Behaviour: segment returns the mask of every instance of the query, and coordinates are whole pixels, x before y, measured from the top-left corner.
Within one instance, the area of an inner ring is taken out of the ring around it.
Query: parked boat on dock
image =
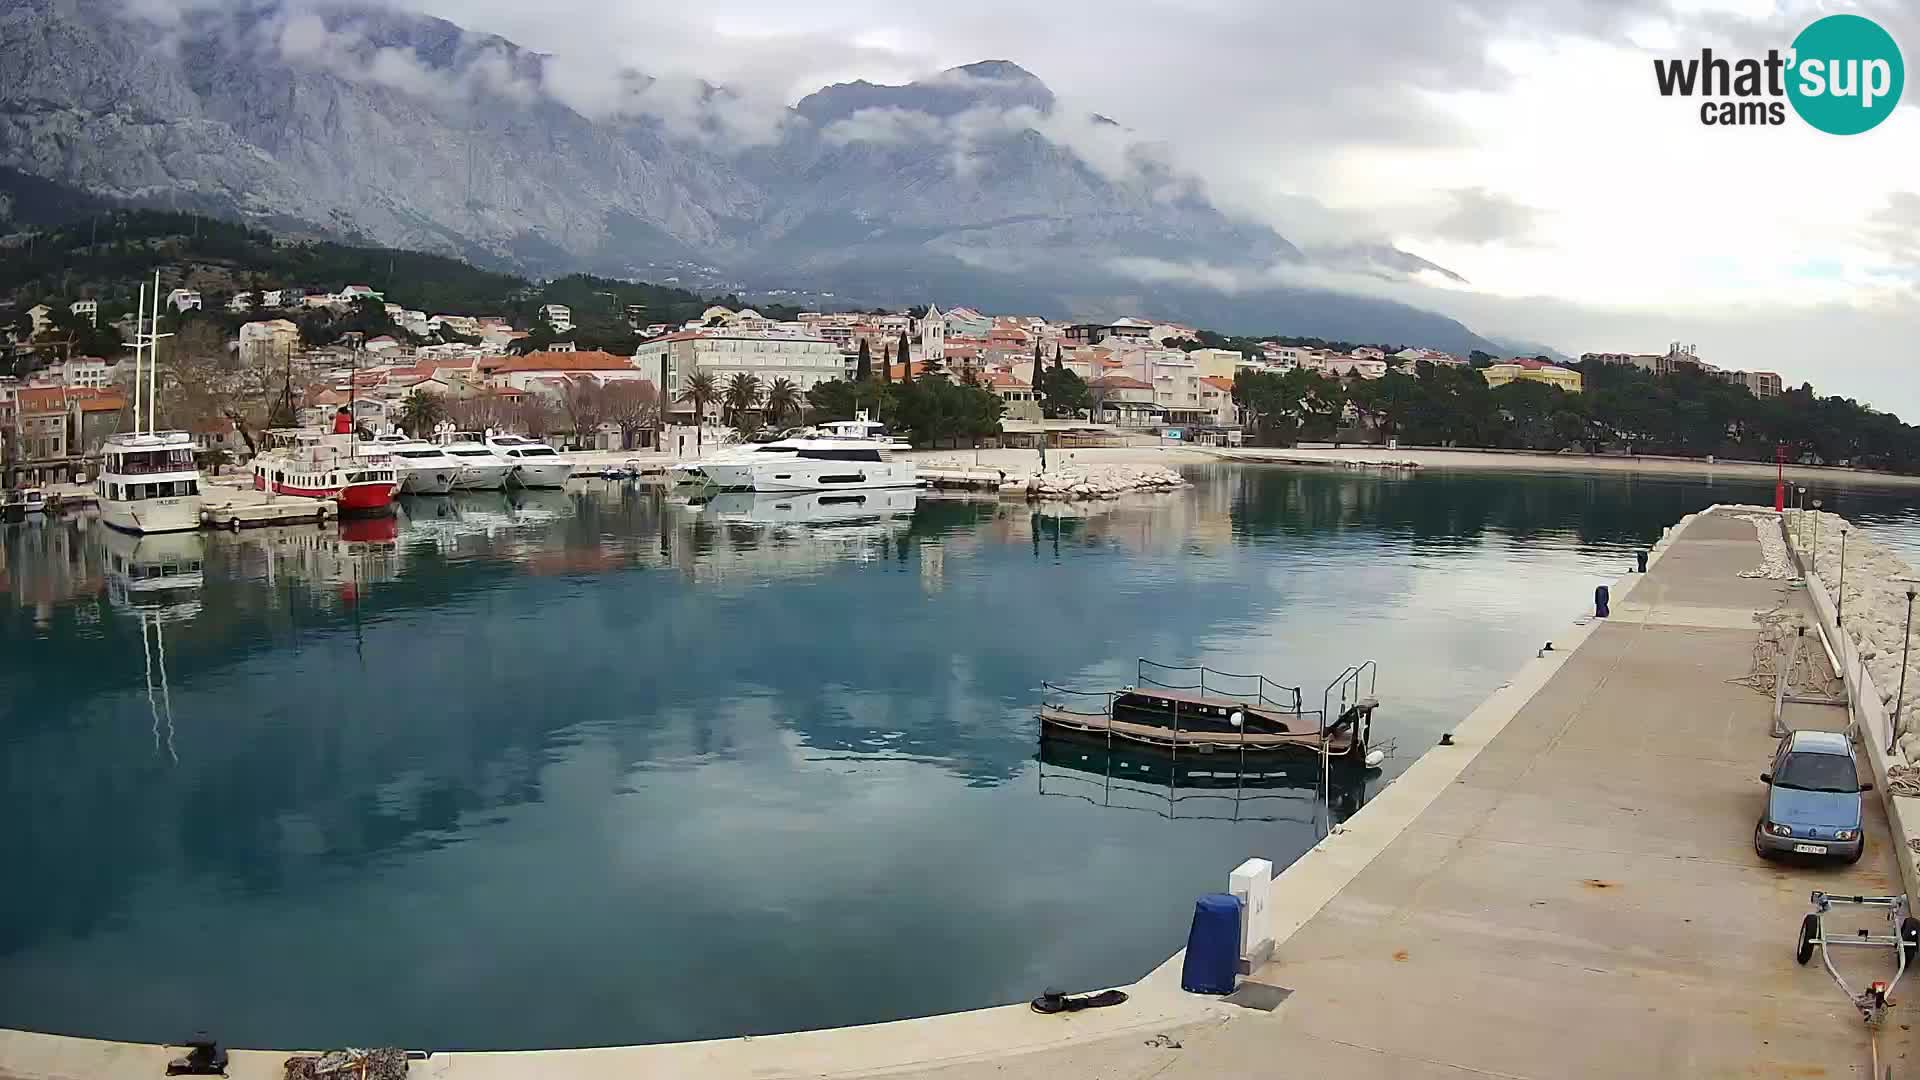
[[[546,443],[513,434],[494,433],[487,435],[485,442],[488,448],[514,466],[508,477],[514,485],[525,488],[563,488],[573,474],[574,462]]]
[[[1379,703],[1373,695],[1377,669],[1372,660],[1348,668],[1326,688],[1320,708],[1307,708],[1300,688],[1286,686],[1260,675],[1236,675],[1201,666],[1172,666],[1139,659],[1135,684],[1104,691],[1079,691],[1046,682],[1038,715],[1043,729],[1177,752],[1308,753],[1353,764],[1377,765],[1376,751],[1370,747],[1372,720]]]
[[[748,491],[765,493],[904,488],[919,486],[916,464],[893,456],[907,445],[890,435],[884,425],[867,419],[864,414],[853,420],[824,424],[806,435],[757,445],[736,447],[676,470],[676,483],[704,483],[726,491]]]
[[[356,436],[350,433],[325,434],[308,430],[281,430],[268,432],[269,449],[253,460],[254,489],[285,495],[335,501],[341,513],[387,513],[400,483],[391,458],[384,453],[361,453]]]
[[[463,465],[439,446],[403,435],[383,435],[374,440],[373,445],[381,451],[391,455],[396,473],[400,478],[400,492],[404,494],[429,495],[444,495],[452,492],[463,473]]]
[[[132,432],[113,435],[104,443],[100,476],[96,479],[95,493],[102,522],[116,529],[137,534],[191,531],[201,526],[202,506],[201,477],[195,460],[192,436],[183,431],[157,431],[157,380],[152,357],[156,342],[165,335],[158,334],[158,277],[150,295],[142,285],[134,351]],[[143,415],[142,355],[147,375]]]
[[[495,453],[487,444],[483,433],[451,431],[438,436],[437,441],[442,450],[461,465],[462,471],[454,489],[458,491],[503,491],[507,486],[509,476],[515,467],[513,462]]]

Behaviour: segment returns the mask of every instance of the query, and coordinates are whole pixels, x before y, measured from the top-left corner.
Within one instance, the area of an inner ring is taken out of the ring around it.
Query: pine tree
[[[864,337],[859,343],[856,373],[856,382],[864,383],[872,377],[872,366],[868,341]]]
[[[1032,376],[1031,381],[1036,394],[1040,388],[1042,377],[1042,345],[1036,341],[1034,351]]]
[[[903,331],[900,336],[898,346],[898,360],[903,366],[903,384],[913,382],[908,334]]]
[[[881,381],[883,385],[891,384],[891,372],[892,362],[891,350],[885,350],[883,354],[881,368]]]

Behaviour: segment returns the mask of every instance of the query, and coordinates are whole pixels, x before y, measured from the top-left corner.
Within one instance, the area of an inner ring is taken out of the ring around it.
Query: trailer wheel
[[[1810,913],[1803,918],[1796,955],[1797,963],[1804,966],[1808,963],[1812,955],[1815,941],[1821,937],[1821,922],[1818,914]]]
[[[1910,969],[1915,966],[1917,956],[1920,956],[1920,918],[1909,916],[1902,920],[1900,927],[1900,936],[1903,943],[1902,947],[1905,954],[1905,963]]]

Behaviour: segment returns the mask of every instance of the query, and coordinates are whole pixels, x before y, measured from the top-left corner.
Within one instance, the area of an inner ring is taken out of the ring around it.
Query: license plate
[[[1798,853],[1823,855],[1828,853],[1828,848],[1824,845],[1796,843],[1793,848],[1794,852]]]

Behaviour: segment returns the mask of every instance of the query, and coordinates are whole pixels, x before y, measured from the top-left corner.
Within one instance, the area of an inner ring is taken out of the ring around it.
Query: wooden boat
[[[1099,737],[1110,744],[1127,743],[1177,752],[1189,750],[1205,753],[1306,753],[1362,763],[1368,758],[1372,717],[1379,704],[1373,693],[1376,668],[1372,661],[1349,668],[1327,687],[1320,709],[1303,708],[1300,688],[1284,686],[1262,676],[1234,675],[1203,667],[1173,667],[1142,659],[1136,684],[1102,692],[1078,691],[1045,683],[1038,717],[1044,730]]]

